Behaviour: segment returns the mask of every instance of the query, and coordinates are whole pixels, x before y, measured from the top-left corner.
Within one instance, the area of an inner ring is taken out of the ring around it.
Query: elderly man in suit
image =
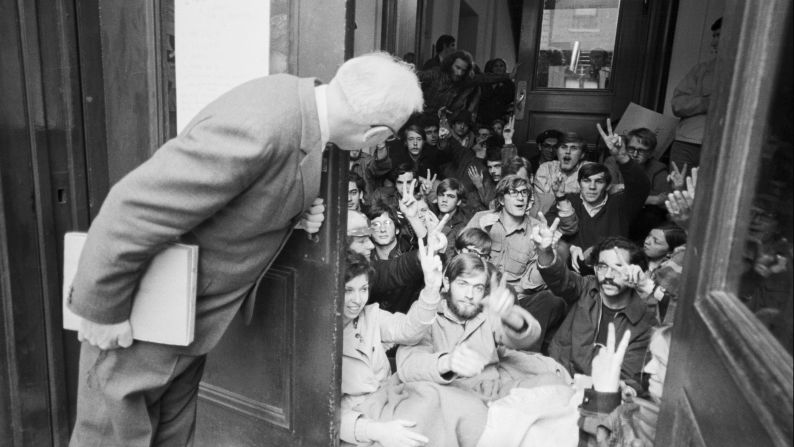
[[[356,57],[343,64],[329,84],[282,74],[253,80],[229,91],[202,110],[182,132],[113,187],[91,227],[68,299],[70,310],[84,318],[78,336],[81,341],[77,418],[70,445],[190,445],[193,437],[197,394],[207,352],[211,350],[275,257],[294,227],[316,233],[321,225],[324,206],[318,196],[322,149],[330,142],[350,151],[380,144],[422,107],[423,101],[418,80],[409,66],[382,52]],[[133,293],[147,262],[173,240],[199,245],[195,340],[185,348],[137,341],[133,344],[129,319]]]

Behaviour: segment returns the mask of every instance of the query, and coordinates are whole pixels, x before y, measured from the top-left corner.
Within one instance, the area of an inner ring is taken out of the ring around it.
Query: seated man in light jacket
[[[504,396],[513,388],[541,374],[557,374],[563,378],[569,378],[562,367],[549,358],[516,350],[529,348],[541,335],[540,325],[534,317],[515,303],[515,298],[503,280],[498,282],[495,274],[490,275],[486,260],[473,253],[463,253],[454,258],[447,267],[443,282],[442,296],[446,299],[440,304],[436,320],[421,342],[413,346],[401,346],[397,353],[397,368],[400,379],[405,382],[426,381],[442,384],[451,384],[475,393],[482,399],[488,401]]]

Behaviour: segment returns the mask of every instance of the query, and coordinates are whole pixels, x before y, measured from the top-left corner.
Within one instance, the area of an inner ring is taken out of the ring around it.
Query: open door
[[[618,119],[631,101],[652,109],[662,107],[664,76],[669,59],[664,52],[665,45],[671,45],[675,2],[618,0],[548,0],[544,1],[523,1],[515,96],[516,142],[534,141],[536,135],[548,129],[578,132],[592,150],[599,140],[595,124],[609,118]]]
[[[792,136],[792,2],[785,0],[754,2],[730,0],[726,3],[717,67],[718,86],[709,113],[685,264],[680,305],[677,310],[656,442],[658,446],[784,446],[792,444],[792,374],[792,215],[793,211],[792,182],[794,143]]]

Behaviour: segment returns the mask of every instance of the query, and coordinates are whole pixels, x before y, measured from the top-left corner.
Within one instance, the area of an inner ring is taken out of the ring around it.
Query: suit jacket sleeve
[[[252,112],[254,104],[241,104],[235,109],[234,104],[245,92],[236,95],[224,103],[223,97],[201,113],[179,137],[168,142],[147,161],[127,175],[112,188],[90,229],[81,257],[70,300],[70,310],[89,320],[104,324],[118,323],[129,318],[135,289],[148,261],[164,247],[215,214],[247,188],[268,169],[281,169],[289,157],[278,156],[276,152],[283,149],[272,145],[266,135],[283,131],[260,120],[262,115]],[[296,107],[295,119],[301,120]],[[301,138],[295,137],[296,147]],[[283,119],[293,118],[288,114]]]

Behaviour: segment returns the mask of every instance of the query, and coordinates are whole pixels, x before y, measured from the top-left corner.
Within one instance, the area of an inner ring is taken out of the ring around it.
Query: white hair
[[[350,59],[341,66],[330,84],[337,84],[355,115],[353,120],[364,124],[386,124],[396,128],[401,127],[414,112],[421,112],[423,108],[423,97],[418,79],[411,65],[400,60],[385,52],[374,52]]]

